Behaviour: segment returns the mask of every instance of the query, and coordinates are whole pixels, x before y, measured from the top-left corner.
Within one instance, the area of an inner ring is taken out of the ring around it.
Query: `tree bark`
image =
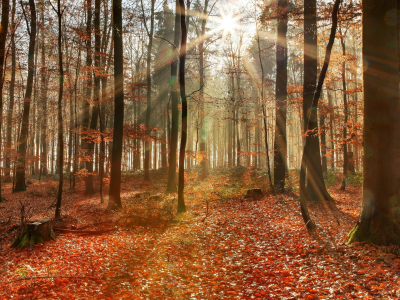
[[[343,52],[342,51],[343,56],[342,69],[342,83],[343,93],[344,113],[343,136],[343,176],[342,184],[340,190],[345,190],[346,186],[346,180],[348,165],[347,140],[346,142],[347,136],[347,132],[348,110],[347,98],[346,89],[347,91],[346,84],[346,64],[345,59],[346,53],[345,42],[343,37],[342,35],[340,39]]]
[[[82,125],[84,130],[88,131],[91,126],[90,119],[90,102],[92,91],[92,76],[93,72],[92,67],[92,6],[92,0],[87,0],[86,4],[87,8],[86,40],[86,49],[87,53],[86,58],[86,71],[87,75],[86,92],[86,98],[84,104],[83,120]],[[87,177],[85,179],[85,193],[90,194],[94,194],[95,192],[93,182],[93,177],[91,173],[93,172],[93,151],[94,147],[93,143],[87,139],[82,140],[82,147],[85,151],[86,161],[86,169],[88,173]],[[93,112],[96,114],[92,114],[92,118],[94,117],[97,119],[98,112]],[[84,135],[88,138],[88,133]]]
[[[16,172],[16,181],[14,191],[26,191],[25,178],[25,172],[27,141],[29,134],[29,121],[30,105],[32,94],[33,84],[33,80],[35,68],[34,59],[36,36],[36,9],[34,0],[29,0],[30,14],[30,21],[29,38],[28,61],[28,73],[26,89],[24,100],[23,109],[22,123],[19,141],[18,154],[19,152],[20,157],[18,161],[18,166]]]
[[[15,92],[16,62],[16,57],[15,34],[15,20],[16,4],[16,0],[13,0],[12,4],[11,29],[11,69],[10,92],[10,97],[8,113],[7,122],[8,125],[7,130],[7,146],[10,150],[12,146],[12,131],[14,103]],[[5,177],[11,181],[10,172],[11,164],[9,155],[7,155],[6,160],[6,164]]]
[[[311,199],[316,201],[321,200],[332,200],[327,191],[323,178],[318,132],[318,119],[317,108],[319,99],[315,99],[317,92],[316,88],[317,78],[317,34],[316,11],[316,0],[306,0],[304,7],[304,30],[305,34],[304,41],[304,75],[303,98],[303,107],[304,129],[306,136],[306,144],[304,148],[301,171],[306,176],[307,192],[307,199]],[[323,78],[320,73],[320,80]],[[317,95],[320,96],[321,90]],[[334,40],[331,41],[333,45]],[[328,42],[327,53],[329,45]],[[302,176],[300,176],[302,181]]]
[[[147,101],[146,118],[145,124],[147,130],[150,130],[151,106],[151,92],[152,88],[151,67],[151,54],[153,46],[154,21],[154,10],[155,0],[151,0],[151,4],[150,29],[147,33],[148,33],[149,41],[147,49],[147,57],[146,74],[147,92],[146,97]],[[145,149],[144,172],[144,180],[150,180],[149,171],[150,167],[150,163],[151,149],[152,142],[148,141],[145,141]],[[144,14],[143,3],[142,4],[143,15]],[[147,30],[147,25],[146,28]]]
[[[113,22],[114,20],[113,29],[114,51],[114,87],[115,91],[114,100],[115,106],[113,139],[112,150],[111,173],[109,196],[108,210],[114,210],[122,207],[120,195],[121,177],[122,148],[123,144],[124,105],[124,95],[123,72],[123,43],[122,20],[122,7],[121,0],[113,0]]]
[[[9,19],[9,0],[2,0],[2,16],[0,32],[0,132],[1,134],[3,115],[3,97],[4,75],[5,53],[6,40],[7,36]],[[1,189],[2,177],[2,173],[0,168],[0,202],[2,199]],[[0,162],[1,164],[2,144],[2,140],[0,140]]]
[[[57,0],[57,8],[56,12],[58,17],[58,43],[59,65],[59,87],[58,106],[57,104],[58,112],[58,154],[59,176],[59,184],[56,204],[55,215],[55,219],[61,219],[61,203],[62,199],[63,177],[64,150],[63,131],[63,123],[62,108],[63,90],[64,76],[63,63],[62,40],[62,18],[63,12],[61,11],[61,7],[60,0]]]
[[[287,167],[286,121],[287,82],[287,42],[286,38],[288,17],[287,13],[288,7],[288,0],[278,0],[278,10],[280,14],[278,20],[278,32],[276,48],[276,62],[277,66],[276,77],[276,118],[274,152],[274,186],[275,192],[280,193],[284,192],[285,186],[285,179]]]
[[[365,0],[362,7],[363,19],[363,68],[364,90],[364,131],[363,142],[364,152],[363,193],[362,208],[359,219],[349,235],[348,243],[366,241],[382,245],[400,244],[400,201],[399,197],[400,163],[398,152],[400,145],[400,120],[398,113],[400,109],[398,65],[399,61],[397,44],[392,42],[398,37],[396,22],[388,22],[387,16],[397,8],[396,0],[381,1],[371,0]]]
[[[178,46],[180,38],[180,19],[179,0],[176,0],[175,27],[173,52],[174,50],[174,58],[171,63],[171,78],[170,82],[171,96],[171,138],[169,158],[169,166],[167,188],[167,192],[174,192],[176,189],[176,157],[178,142],[178,135],[179,113],[178,106],[179,96],[177,75],[178,69],[178,59],[179,55]]]
[[[310,217],[307,206],[307,200],[309,197],[305,184],[305,174],[307,166],[312,166],[310,163],[310,155],[317,155],[310,151],[309,152],[312,140],[310,135],[307,135],[304,148],[301,162],[300,179],[300,207],[303,219],[308,229],[312,229],[316,227]],[[311,107],[318,107],[318,103],[329,64],[332,48],[334,43],[338,19],[337,14],[341,0],[336,0],[332,10],[332,25],[329,39],[325,55],[324,63],[319,76]],[[325,189],[326,194],[322,191],[320,186],[317,186],[318,182],[313,182],[320,193],[317,199],[325,199],[330,200],[331,198]],[[309,119],[306,131],[314,130],[315,122],[310,122],[311,115],[308,115]],[[312,168],[308,167],[308,172],[313,172]],[[318,167],[321,167],[320,162]],[[316,119],[315,115],[314,119]]]
[[[179,158],[179,172],[178,195],[178,212],[186,212],[186,208],[184,198],[184,165],[185,153],[187,134],[187,102],[185,88],[185,67],[186,51],[187,35],[186,20],[185,16],[186,14],[184,0],[179,0],[179,4],[181,23],[181,31],[182,35],[181,42],[180,61],[179,68],[179,76],[180,92],[182,104],[182,119],[181,136],[181,140]]]

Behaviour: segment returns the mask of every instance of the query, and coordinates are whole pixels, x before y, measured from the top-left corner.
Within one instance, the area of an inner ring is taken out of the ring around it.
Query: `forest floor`
[[[148,199],[150,195],[162,193],[165,188],[165,180],[157,178],[147,184],[134,175],[125,174],[122,189],[123,209],[117,212],[106,212],[106,204],[99,204],[99,194],[85,196],[83,184],[79,183],[75,189],[65,187],[61,222],[54,223],[58,239],[22,249],[9,248],[18,231],[21,202],[31,209],[31,218],[54,215],[54,204],[57,182],[49,180],[38,182],[33,180],[27,191],[11,194],[11,184],[3,184],[6,202],[0,203],[0,299],[234,299],[400,299],[400,261],[397,248],[382,247],[361,243],[346,245],[346,236],[356,221],[361,205],[361,187],[349,186],[345,192],[339,190],[339,182],[329,189],[336,203],[309,203],[310,212],[319,229],[311,235],[304,226],[295,192],[277,196],[266,194],[263,198],[245,199],[243,195],[247,188],[259,185],[263,177],[254,177],[250,170],[231,177],[223,173],[210,176],[205,182],[200,182],[194,174],[187,177],[187,213],[176,215],[174,196]]]

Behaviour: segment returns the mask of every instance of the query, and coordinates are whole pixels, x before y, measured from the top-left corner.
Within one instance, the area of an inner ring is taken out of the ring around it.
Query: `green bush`
[[[347,175],[346,182],[347,184],[357,186],[361,186],[363,183],[363,177],[361,173],[350,173]]]
[[[332,186],[339,180],[338,175],[334,172],[325,172],[323,175],[326,186],[330,187],[331,186]]]

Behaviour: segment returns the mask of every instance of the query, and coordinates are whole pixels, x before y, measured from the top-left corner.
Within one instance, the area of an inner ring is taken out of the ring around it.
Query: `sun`
[[[221,29],[224,30],[226,32],[233,33],[236,28],[238,27],[237,20],[231,16],[222,16],[221,21],[220,19]]]
[[[222,11],[220,11],[221,15],[221,18],[218,19],[219,26],[219,30],[222,30],[224,34],[225,35],[229,34],[227,33],[233,34],[235,30],[236,29],[237,29],[240,27],[238,23],[239,19],[240,21],[241,16],[237,16],[235,17],[231,14],[226,14]]]

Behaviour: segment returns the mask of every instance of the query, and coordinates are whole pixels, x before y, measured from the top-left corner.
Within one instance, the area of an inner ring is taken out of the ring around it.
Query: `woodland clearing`
[[[147,192],[162,192],[166,181],[156,180],[146,183],[125,174],[121,191],[124,208],[117,212],[106,212],[104,204],[100,205],[98,194],[85,196],[83,183],[74,190],[65,187],[61,222],[55,224],[57,236],[56,240],[21,249],[9,248],[16,234],[19,215],[19,200],[34,203],[34,214],[30,217],[53,215],[53,208],[48,209],[55,199],[56,181],[34,181],[26,192],[10,194],[11,187],[6,183],[4,197],[8,200],[0,204],[2,212],[0,258],[0,299],[300,299],[394,299],[400,297],[399,281],[400,263],[396,248],[360,243],[346,245],[346,236],[356,221],[361,205],[361,187],[350,185],[346,191],[340,191],[339,181],[328,189],[336,203],[309,203],[310,212],[318,227],[317,231],[310,236],[302,220],[296,193],[275,196],[270,194],[258,199],[245,199],[241,193],[229,194],[228,188],[238,183],[249,182],[245,176],[251,176],[250,170],[239,176],[243,179],[236,182],[234,177],[212,176],[207,181],[215,187],[209,194],[209,213],[206,218],[206,202],[200,195],[206,194],[196,176],[188,175],[188,213],[174,215],[167,221],[153,214],[154,223],[134,218],[132,212],[138,208],[131,203]]]

